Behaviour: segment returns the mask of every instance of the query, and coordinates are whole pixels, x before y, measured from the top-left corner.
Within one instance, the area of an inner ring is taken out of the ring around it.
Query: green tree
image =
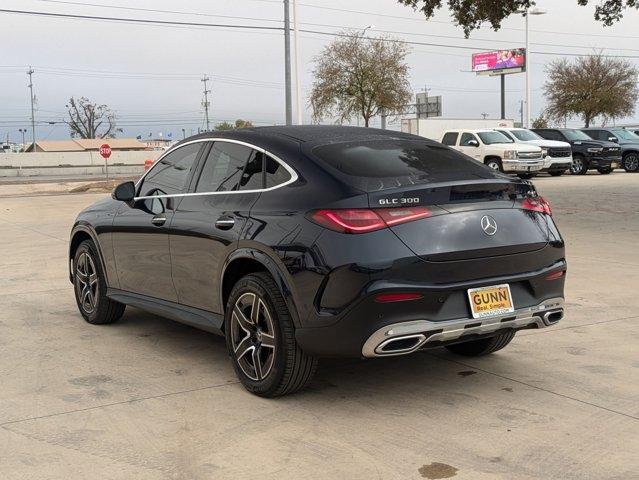
[[[578,57],[573,60],[559,59],[552,62],[546,67],[547,79],[543,89],[548,105],[545,114],[557,122],[576,115],[582,119],[587,128],[595,118],[600,117],[605,120],[633,115],[639,90],[637,83],[639,71],[633,64],[625,60],[607,57],[600,55],[593,56]]]
[[[494,30],[498,30],[503,20],[511,15],[525,10],[535,4],[535,0],[396,0],[401,4],[408,6],[423,13],[427,19],[432,18],[437,10],[447,6],[457,25],[462,27],[467,38],[473,30],[479,29],[482,23],[486,22],[490,24]],[[623,18],[623,12],[628,8],[639,9],[639,0],[601,0],[595,8],[594,18],[605,25],[609,26]],[[577,0],[577,4],[585,7],[591,0]]]
[[[382,112],[389,114],[402,111],[405,105],[410,102],[412,94],[408,77],[409,68],[405,60],[409,52],[407,46],[389,37],[366,38],[361,34],[350,32],[342,32],[341,36],[326,47],[315,60],[314,81],[310,98],[314,119],[319,122],[323,117],[335,116],[342,122],[361,116],[367,128],[372,117]]]
[[[72,96],[66,106],[68,113],[68,119],[66,122],[70,129],[70,133],[71,137],[78,137],[83,139],[106,138],[113,138],[115,134],[123,130],[116,127],[116,115],[108,106],[92,103],[88,98],[84,97],[76,98]]]
[[[549,123],[547,118],[543,114],[536,118],[532,121],[532,128],[536,128],[535,129],[539,128],[540,129],[549,127]]]

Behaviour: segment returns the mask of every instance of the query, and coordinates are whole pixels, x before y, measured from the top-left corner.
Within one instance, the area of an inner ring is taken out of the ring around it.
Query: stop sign
[[[112,150],[111,152],[111,147],[107,144],[102,144],[99,150],[100,155],[105,159],[107,159],[111,156]]]

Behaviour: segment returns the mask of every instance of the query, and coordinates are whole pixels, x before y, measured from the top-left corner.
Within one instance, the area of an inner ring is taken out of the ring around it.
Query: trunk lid
[[[400,224],[390,227],[397,237],[418,256],[429,262],[447,262],[525,253],[545,248],[549,241],[549,230],[546,218],[543,214],[518,208],[522,199],[535,193],[534,187],[528,183],[505,179],[451,182],[390,189],[369,193],[370,208],[392,208],[418,206],[430,208],[432,217]]]

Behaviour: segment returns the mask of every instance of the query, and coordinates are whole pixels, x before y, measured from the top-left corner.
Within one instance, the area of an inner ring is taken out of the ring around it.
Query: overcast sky
[[[30,128],[27,65],[33,65],[37,108],[36,117],[39,122],[61,122],[65,116],[65,105],[70,96],[84,96],[115,109],[125,136],[171,135],[181,139],[183,127],[188,135],[203,126],[201,75],[206,74],[211,78],[211,122],[244,118],[261,125],[284,122],[284,93],[283,34],[279,31],[261,31],[204,27],[178,27],[53,18],[1,13],[0,44],[4,47],[0,67],[0,138],[19,142],[18,128]],[[499,78],[478,77],[469,72],[472,50],[451,46],[471,47],[481,51],[524,46],[524,21],[520,15],[507,19],[498,33],[484,27],[465,41],[461,29],[453,25],[445,9],[428,23],[418,14],[392,0],[299,0],[300,29],[335,32],[345,28],[360,29],[372,24],[371,36],[391,31],[401,39],[448,46],[414,45],[408,58],[412,87],[416,93],[428,87],[430,95],[443,95],[443,116],[479,118],[483,112],[496,119],[499,115]],[[587,54],[599,49],[608,54],[630,56],[630,62],[639,63],[639,11],[628,11],[622,22],[606,29],[593,19],[594,5],[578,7],[575,0],[538,0],[538,5],[549,13],[530,18],[533,118],[543,109],[544,64],[557,57],[551,53]],[[0,8],[6,9],[189,22],[282,26],[283,8],[280,0],[67,0],[1,0]],[[299,38],[304,106],[312,83],[313,59],[333,37],[302,32]],[[520,102],[524,95],[524,74],[507,76],[507,117],[518,119]],[[36,125],[38,138],[67,138],[68,132],[66,125]],[[619,123],[638,122],[639,115]],[[170,10],[174,13],[130,9]],[[305,119],[310,122],[310,112],[305,107]]]

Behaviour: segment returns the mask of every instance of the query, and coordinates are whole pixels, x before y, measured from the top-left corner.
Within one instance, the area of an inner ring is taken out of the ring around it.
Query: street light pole
[[[34,153],[36,149],[35,143],[36,144],[35,120],[34,108],[34,104],[35,100],[33,90],[33,83],[32,76],[34,71],[30,66],[27,74],[29,77],[29,84],[28,86],[30,90],[31,115],[32,133],[32,137],[33,149]]]
[[[530,78],[530,72],[532,63],[531,61],[529,38],[529,15],[542,15],[548,12],[536,7],[531,9],[527,9],[523,14],[525,17],[525,45],[526,51],[525,92],[526,98],[525,107],[525,127],[530,129],[531,121],[531,101]]]

